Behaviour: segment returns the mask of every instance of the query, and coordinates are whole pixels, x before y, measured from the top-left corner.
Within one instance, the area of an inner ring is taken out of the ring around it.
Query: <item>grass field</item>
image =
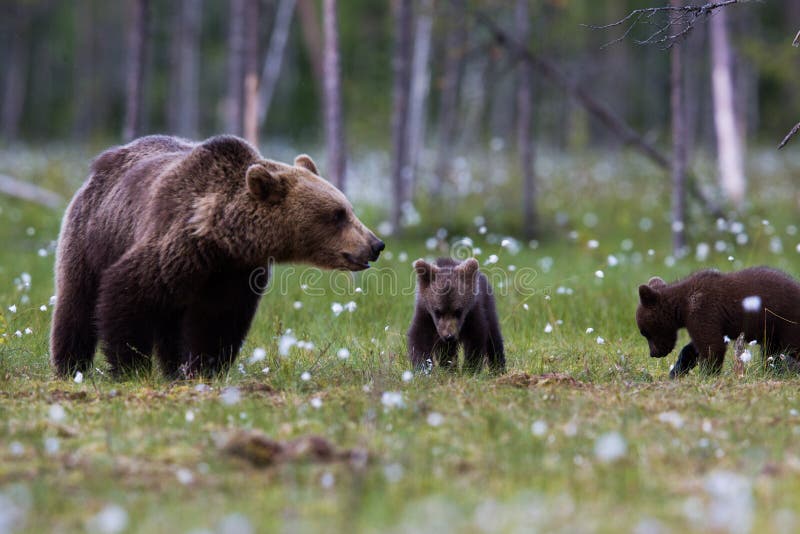
[[[671,257],[665,178],[633,159],[540,160],[543,239],[533,244],[511,240],[501,228],[515,228],[513,182],[497,182],[490,195],[474,190],[440,208],[420,203],[421,220],[401,239],[387,238],[387,251],[370,274],[323,274],[296,266],[278,267],[234,370],[213,382],[166,382],[156,374],[120,383],[108,379],[101,355],[96,370],[78,382],[51,379],[47,342],[51,310],[53,249],[61,214],[9,200],[0,200],[0,329],[5,330],[0,347],[0,531],[191,532],[353,532],[544,532],[795,531],[800,527],[800,405],[797,379],[755,356],[742,378],[732,371],[730,353],[721,376],[693,374],[676,383],[666,378],[674,357],[652,360],[635,326],[636,286],[655,274],[672,281],[701,267],[735,268],[766,263],[800,276],[797,206],[791,175],[799,162],[768,155],[755,160],[748,216],[720,225],[694,205],[689,226],[692,248],[684,258]],[[508,375],[408,374],[404,336],[413,310],[413,259],[468,250],[476,254],[496,287],[508,361]],[[81,180],[80,156],[57,152],[28,164],[7,153],[0,157],[0,170],[70,194]],[[248,432],[257,431],[286,444],[282,453],[270,456]],[[317,435],[344,454],[331,459],[302,439]],[[376,229],[381,221],[378,209],[361,206],[365,221]],[[240,442],[238,457],[229,451]],[[246,458],[271,465],[258,467]]]

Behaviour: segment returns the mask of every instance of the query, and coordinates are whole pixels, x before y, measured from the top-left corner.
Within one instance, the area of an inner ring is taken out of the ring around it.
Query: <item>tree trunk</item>
[[[236,135],[242,135],[243,129],[242,113],[243,109],[242,103],[244,95],[244,52],[245,46],[244,31],[246,15],[246,0],[230,0],[230,12],[228,42],[227,89],[225,104],[225,132]]]
[[[414,33],[413,57],[411,71],[411,89],[408,132],[409,175],[407,195],[408,199],[413,198],[417,180],[419,153],[424,144],[426,125],[426,104],[429,92],[430,82],[430,75],[429,62],[433,20],[432,16],[433,0],[421,0],[419,14],[416,19]]]
[[[731,64],[731,49],[727,28],[727,19],[725,10],[718,10],[710,20],[711,59],[712,67],[712,88],[720,185],[728,200],[738,207],[742,206],[746,193],[746,179],[744,169],[743,147],[735,114],[733,82]]]
[[[393,66],[394,76],[392,122],[393,149],[392,160],[392,177],[394,201],[392,215],[392,222],[396,233],[401,231],[402,208],[407,198],[407,188],[409,165],[408,139],[409,129],[409,109],[412,13],[412,0],[394,0],[395,40]]]
[[[259,77],[258,72],[259,0],[246,0],[244,30],[244,91],[243,114],[243,129],[245,139],[256,147],[258,143],[258,89]]]
[[[676,256],[682,255],[686,245],[685,236],[685,187],[687,160],[687,132],[686,128],[683,77],[683,50],[686,40],[673,45],[670,52],[670,99],[673,153],[671,164],[672,188],[672,223],[673,251]],[[670,5],[674,7],[679,7],[683,6],[683,0],[671,0]]]
[[[258,121],[261,126],[265,125],[271,103],[278,81],[287,41],[296,4],[296,0],[280,0],[271,36],[269,48],[263,67],[260,85],[259,100],[259,116]]]
[[[128,36],[128,48],[125,115],[122,136],[126,142],[138,137],[141,133],[144,70],[149,27],[149,0],[132,0],[133,15]]]
[[[323,62],[324,80],[324,103],[326,130],[326,138],[328,161],[328,172],[330,181],[343,192],[345,188],[345,164],[346,160],[345,147],[345,135],[343,125],[340,61],[338,39],[337,0],[323,0],[324,48]]]
[[[534,150],[531,132],[533,91],[532,93],[531,68],[529,62],[520,62],[517,66],[518,71],[517,90],[517,132],[518,150],[522,174],[523,204],[523,231],[526,238],[531,240],[537,233],[536,190],[535,185]],[[517,41],[527,46],[530,36],[530,18],[528,0],[517,0],[515,12]]]
[[[324,72],[322,54],[323,48],[323,44],[321,39],[322,31],[315,6],[313,0],[297,0],[297,8],[301,23],[301,27],[303,39],[316,84],[318,88],[320,96],[324,93]]]
[[[76,2],[73,19],[76,43],[75,48],[75,60],[73,66],[73,106],[72,135],[73,139],[84,139],[90,134],[95,122],[97,99],[97,85],[95,59],[93,48],[95,36],[93,29],[97,23],[90,4],[86,2]]]
[[[447,22],[449,26],[446,39],[444,72],[441,80],[439,122],[439,143],[432,195],[437,196],[441,194],[442,184],[448,177],[450,173],[452,148],[456,125],[459,88],[464,54],[464,42],[466,38],[464,5],[459,2],[448,4]]]
[[[169,127],[171,131],[188,138],[195,138],[198,132],[199,96],[199,46],[202,12],[202,0],[180,0],[175,11],[175,19],[173,25],[173,63],[171,71],[171,96],[167,115]]]

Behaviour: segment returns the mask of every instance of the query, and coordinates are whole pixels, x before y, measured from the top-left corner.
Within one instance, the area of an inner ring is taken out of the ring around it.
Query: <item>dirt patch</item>
[[[278,441],[257,430],[239,430],[222,436],[217,440],[219,448],[223,453],[245,461],[254,466],[262,468],[282,463],[292,462],[307,463],[347,462],[356,465],[364,465],[368,459],[368,455],[366,451],[358,449],[340,449],[328,440],[318,436],[305,436],[289,441]]]
[[[527,388],[540,387],[552,385],[564,386],[576,388],[581,388],[585,386],[584,383],[565,373],[546,373],[537,375],[533,375],[523,372],[511,372],[496,379],[496,384],[506,386],[510,386],[520,388]]]

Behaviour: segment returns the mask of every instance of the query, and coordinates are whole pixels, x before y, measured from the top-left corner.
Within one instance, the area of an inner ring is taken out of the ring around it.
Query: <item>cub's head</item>
[[[667,285],[660,277],[652,277],[648,283],[639,286],[640,303],[636,313],[636,321],[641,334],[646,338],[649,344],[651,357],[665,357],[674,349],[677,339],[678,324],[675,314],[675,310],[665,302],[664,296],[661,290]]]
[[[478,275],[479,265],[476,259],[471,258],[461,263],[444,262],[431,264],[421,259],[416,261],[414,265],[418,279],[417,301],[430,315],[436,327],[439,337],[446,341],[451,341],[456,338],[461,330],[466,316],[473,306],[478,289]]]
[[[291,166],[268,161],[252,165],[247,169],[246,177],[249,193],[255,200],[268,208],[273,215],[270,222],[278,228],[275,234],[282,242],[272,244],[271,249],[278,251],[279,260],[308,263],[322,268],[356,271],[368,268],[369,262],[377,260],[386,245],[357,218],[349,201],[338,189],[321,177],[313,160],[308,155],[299,155]]]

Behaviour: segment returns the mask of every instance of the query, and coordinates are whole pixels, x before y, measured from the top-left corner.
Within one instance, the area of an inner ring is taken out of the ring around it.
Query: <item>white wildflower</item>
[[[586,334],[590,334],[594,332],[594,329],[592,327],[588,327],[585,332]]]
[[[604,272],[601,270],[597,270],[594,274],[596,278],[603,279],[604,277]]]
[[[760,312],[762,304],[762,300],[760,296],[755,295],[753,296],[748,296],[742,300],[742,305],[745,311],[752,312]]]
[[[607,463],[614,462],[624,457],[627,452],[627,443],[624,437],[617,432],[610,432],[599,436],[595,442],[594,449],[595,455],[600,462]]]
[[[293,308],[296,310],[300,310],[303,306],[303,303],[300,301],[295,301],[293,304]]]
[[[605,342],[604,338],[600,336],[599,335],[596,339],[596,343],[600,345],[604,344]]]
[[[344,310],[344,308],[342,304],[337,302],[335,302],[331,305],[331,309],[334,315],[338,317]]]
[[[12,305],[8,307],[9,312],[14,313],[18,312],[17,311],[17,307],[16,305]]]
[[[350,351],[346,348],[340,348],[337,352],[337,357],[341,359],[346,359],[350,357]]]
[[[597,240],[593,239],[588,241],[587,245],[589,249],[595,249],[599,247],[599,243]]]
[[[79,384],[83,382],[84,378],[83,372],[77,371],[74,376],[73,381],[74,379],[74,382]]]
[[[266,358],[267,352],[263,347],[258,347],[253,350],[252,356],[248,359],[248,363],[251,364],[262,361]]]
[[[614,267],[618,265],[619,261],[617,257],[613,255],[609,255],[607,259],[607,263],[609,267]]]
[[[307,371],[305,371],[301,374],[300,379],[303,381],[309,381],[311,378],[311,374]]]
[[[667,411],[659,414],[658,419],[659,421],[670,425],[677,429],[682,428],[684,424],[684,420],[682,416],[677,412],[673,411]]]
[[[234,405],[240,402],[241,398],[241,393],[239,389],[231,386],[223,389],[220,394],[220,399],[224,404],[229,406]]]
[[[45,452],[49,455],[53,455],[57,453],[60,449],[60,441],[55,437],[47,437],[44,441]]]
[[[187,410],[185,413],[185,421],[188,422],[193,422],[195,419],[195,412],[192,410]]]
[[[401,377],[404,382],[408,382],[412,380],[413,378],[413,374],[410,370],[406,370],[402,373],[402,377]]]
[[[45,305],[41,305],[39,309],[41,310],[39,311],[46,312],[47,310],[47,306]]]
[[[545,327],[544,330],[544,332],[549,334],[550,333],[553,331],[553,326],[548,322]]]
[[[311,406],[316,409],[318,409],[322,407],[322,400],[318,397],[313,397],[310,401]]]
[[[129,521],[129,517],[127,511],[119,505],[114,504],[110,504],[105,506],[102,510],[87,521],[86,526],[86,531],[102,534],[116,534],[122,532],[127,528]]]
[[[187,485],[191,484],[194,480],[194,476],[191,470],[184,468],[180,468],[175,471],[176,478],[181,485]]]
[[[441,425],[444,421],[443,415],[437,412],[430,412],[427,416],[426,420],[429,425],[433,427],[437,427]]]
[[[548,426],[546,422],[542,420],[538,420],[531,424],[531,431],[534,436],[540,437],[544,436],[547,432]]]
[[[55,423],[59,423],[63,422],[66,418],[66,411],[61,405],[56,403],[57,404],[51,404],[48,409],[48,417],[50,421]]]
[[[335,483],[335,476],[330,472],[325,472],[320,479],[320,485],[326,489],[330,489]]]
[[[381,402],[384,407],[388,408],[403,407],[404,403],[403,397],[401,392],[386,391],[382,394],[381,398]]]
[[[279,340],[278,348],[278,352],[280,356],[284,357],[288,355],[290,349],[297,343],[297,339],[289,329],[288,331],[281,336]]]
[[[745,350],[740,354],[739,358],[741,362],[745,363],[749,363],[752,359],[752,354],[749,350]]]

